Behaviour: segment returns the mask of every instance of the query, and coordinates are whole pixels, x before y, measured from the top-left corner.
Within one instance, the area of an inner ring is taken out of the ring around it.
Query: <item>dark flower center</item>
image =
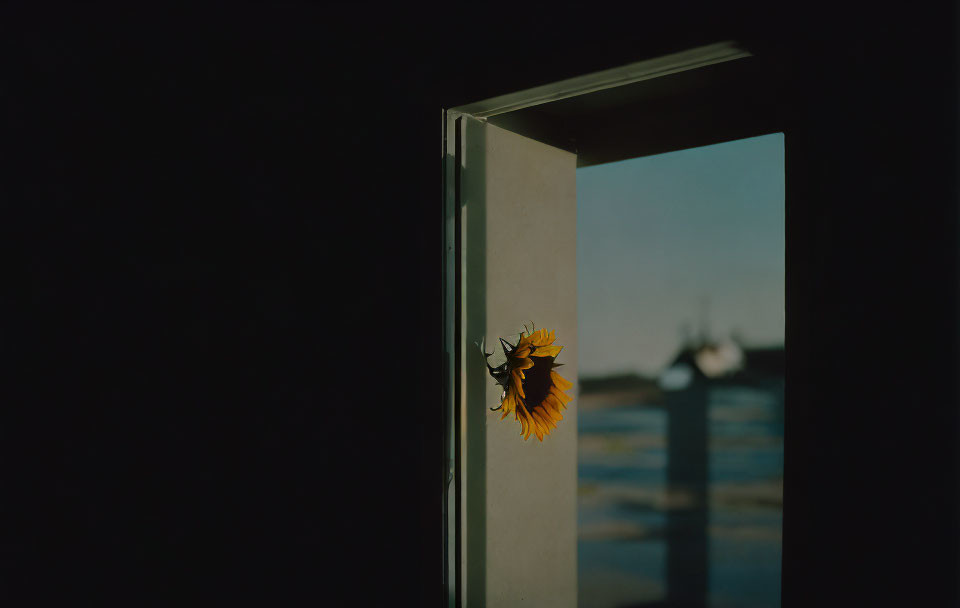
[[[547,396],[552,382],[550,372],[553,366],[554,357],[538,357],[534,356],[530,359],[534,362],[534,367],[524,370],[524,378],[522,381],[522,385],[525,396],[524,401],[528,411],[542,403]]]

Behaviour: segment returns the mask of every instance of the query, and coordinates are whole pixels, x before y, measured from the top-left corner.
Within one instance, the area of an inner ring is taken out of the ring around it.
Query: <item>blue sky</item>
[[[779,133],[698,148],[577,169],[577,238],[579,373],[583,376],[631,371],[651,374],[661,370],[678,348],[684,322],[696,332],[707,309],[711,334],[720,339],[735,331],[750,345],[783,344],[784,315],[784,136]]]

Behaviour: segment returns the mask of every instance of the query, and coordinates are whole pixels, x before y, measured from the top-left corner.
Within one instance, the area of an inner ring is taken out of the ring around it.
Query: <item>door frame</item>
[[[459,406],[462,397],[461,374],[462,361],[461,310],[462,269],[460,199],[461,134],[465,117],[485,121],[493,117],[506,117],[514,112],[563,100],[587,95],[744,58],[753,57],[753,53],[734,41],[724,41],[633,63],[442,110],[441,114],[442,130],[441,194],[442,274],[441,336],[442,348],[442,413],[444,433],[442,467],[443,559],[443,603],[451,608],[460,608],[465,601],[461,596],[464,547],[461,532],[466,524],[462,501],[463,489],[461,482],[463,424]],[[522,135],[531,135],[507,124],[506,128]],[[673,149],[682,149],[696,146],[680,145]],[[750,137],[757,133],[747,133],[741,137]],[[786,135],[786,128],[769,131],[782,131]],[[708,145],[719,140],[698,144]]]

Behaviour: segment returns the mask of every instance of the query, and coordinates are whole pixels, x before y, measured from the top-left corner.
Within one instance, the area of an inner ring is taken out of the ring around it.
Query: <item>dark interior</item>
[[[787,381],[782,606],[955,606],[959,604],[958,311],[958,19],[954,3],[900,5],[800,2],[613,4],[376,6],[299,2],[265,5],[135,3],[122,6],[10,2],[0,7],[5,156],[3,246],[7,262],[4,345],[9,365],[3,412],[3,541],[0,598],[9,606],[332,605],[439,605],[441,601],[442,394],[441,389],[441,110],[722,40],[738,40],[753,58],[644,84],[626,104],[578,113],[575,100],[530,110],[523,130],[562,133],[588,164],[776,130],[785,131],[787,192]],[[569,121],[560,131],[534,125]]]

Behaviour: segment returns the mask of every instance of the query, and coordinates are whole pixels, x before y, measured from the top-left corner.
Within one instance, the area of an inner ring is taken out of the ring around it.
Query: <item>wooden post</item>
[[[667,606],[706,607],[709,580],[707,527],[708,523],[708,389],[701,378],[696,378],[687,389],[666,392],[666,401],[668,436],[667,490],[668,494],[667,529]]]

